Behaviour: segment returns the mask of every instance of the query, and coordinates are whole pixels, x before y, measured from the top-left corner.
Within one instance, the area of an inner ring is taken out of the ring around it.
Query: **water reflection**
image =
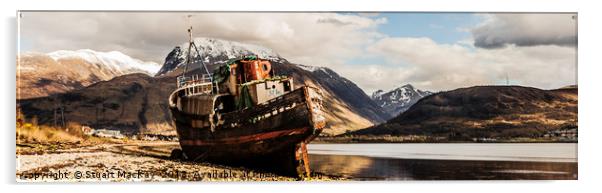
[[[328,174],[336,175],[356,180],[520,180],[524,179],[531,180],[577,180],[577,163],[571,162],[540,162],[518,161],[480,161],[458,160],[438,160],[416,159],[377,158],[364,156],[344,155],[322,155],[310,154],[311,167],[313,171]]]

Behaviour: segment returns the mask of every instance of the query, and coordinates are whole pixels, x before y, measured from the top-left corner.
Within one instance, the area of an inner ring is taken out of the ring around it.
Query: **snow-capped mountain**
[[[256,55],[261,58],[268,59],[272,61],[285,61],[285,59],[279,56],[277,53],[270,49],[258,45],[236,42],[213,38],[200,37],[193,39],[195,47],[192,47],[191,59],[193,64],[189,68],[195,69],[201,67],[200,63],[201,61],[207,65],[212,66],[216,64],[222,64],[231,59],[247,55]],[[160,76],[171,72],[179,67],[184,66],[188,53],[189,43],[187,42],[175,47],[168,55],[165,60],[164,64],[155,76]],[[200,58],[197,52],[197,48],[200,54]]]
[[[161,66],[154,62],[147,61],[147,62],[135,59],[118,51],[102,52],[92,50],[88,49],[81,49],[76,51],[68,50],[61,50],[49,53],[47,55],[52,58],[56,61],[63,59],[81,59],[89,63],[96,65],[100,68],[108,70],[116,74],[143,73],[153,75],[159,70]]]
[[[396,116],[410,108],[414,104],[420,99],[433,93],[429,91],[424,91],[417,89],[413,86],[408,84],[402,86],[386,92],[382,90],[375,91],[371,97],[373,101],[377,103],[381,107],[388,113],[392,116]]]
[[[17,75],[17,97],[21,99],[26,98],[40,97],[82,88],[100,81],[105,81],[121,75],[136,73],[141,73],[149,75],[153,75],[161,67],[153,62],[145,62],[128,56],[120,52],[115,51],[107,52],[100,52],[88,49],[83,49],[74,51],[63,50],[47,53],[37,53],[31,52],[20,54],[18,58]]]

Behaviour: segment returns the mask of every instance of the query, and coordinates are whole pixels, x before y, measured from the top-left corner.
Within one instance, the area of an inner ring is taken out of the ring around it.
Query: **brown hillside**
[[[144,74],[129,74],[112,79],[108,81],[104,81],[93,84],[86,88],[46,97],[22,100],[19,100],[18,103],[24,115],[29,118],[36,117],[40,124],[52,125],[55,122],[54,117],[55,109],[63,107],[64,111],[65,122],[74,122],[96,128],[104,128],[121,130],[127,133],[148,132],[162,132],[172,130],[170,125],[171,120],[167,108],[167,98],[171,90],[175,89],[175,85],[171,78],[154,78]]]
[[[401,135],[411,134],[445,136],[478,137],[525,137],[538,136],[549,130],[577,127],[577,89],[573,88],[553,90],[543,90],[535,88],[515,86],[477,86],[438,93],[424,98],[419,101],[407,111],[383,124],[355,132],[352,134],[371,134],[378,135],[382,134]]]

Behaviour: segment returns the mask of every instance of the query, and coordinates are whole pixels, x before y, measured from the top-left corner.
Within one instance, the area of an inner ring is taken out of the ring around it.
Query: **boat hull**
[[[240,166],[267,171],[289,176],[308,176],[308,163],[304,162],[302,153],[304,146],[319,134],[324,126],[325,122],[316,119],[318,115],[315,109],[315,105],[307,91],[308,88],[303,88],[285,95],[267,104],[243,111],[221,114],[217,126],[195,127],[194,121],[206,121],[215,118],[214,116],[206,116],[192,115],[181,111],[176,107],[170,107],[182,149],[188,159],[195,161],[205,161],[213,163],[235,166]]]

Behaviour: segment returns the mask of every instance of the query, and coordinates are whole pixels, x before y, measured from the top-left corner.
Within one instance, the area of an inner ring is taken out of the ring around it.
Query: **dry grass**
[[[46,143],[65,142],[70,143],[74,143],[81,142],[84,140],[83,136],[73,133],[69,132],[70,128],[65,129],[59,128],[55,128],[44,126],[40,126],[35,124],[29,123],[25,123],[17,127],[17,137],[17,142],[25,142]]]
[[[146,129],[140,133],[162,134],[163,135],[177,135],[176,130],[171,124],[167,123],[149,123],[147,124],[146,125]]]
[[[54,144],[58,143],[69,144],[98,144],[100,143],[115,142],[110,139],[99,138],[85,135],[82,130],[82,126],[76,123],[67,123],[66,127],[53,127],[42,125],[38,125],[36,119],[34,118],[30,120],[25,120],[19,112],[17,117],[16,138],[18,144],[32,143],[43,144]]]

